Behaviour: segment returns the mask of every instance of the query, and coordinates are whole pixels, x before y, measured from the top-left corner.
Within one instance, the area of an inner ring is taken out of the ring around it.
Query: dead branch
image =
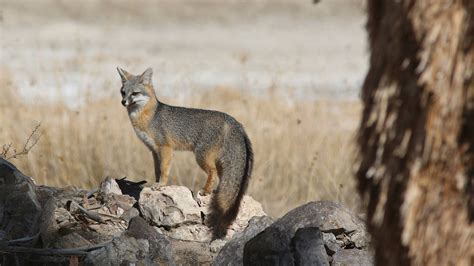
[[[14,158],[16,158],[19,156],[28,154],[32,149],[38,142],[41,136],[42,135],[38,133],[41,123],[38,123],[34,128],[31,133],[28,137],[21,151],[17,151],[12,145],[12,143],[6,144],[4,144],[2,148],[2,152],[0,153],[0,157],[2,157],[7,160]],[[13,154],[9,156],[8,157],[10,150],[13,150]]]
[[[108,241],[95,245],[76,248],[59,249],[55,249],[47,248],[46,249],[40,248],[34,248],[14,246],[6,246],[0,245],[0,253],[23,253],[41,255],[67,256],[86,256],[89,251],[95,250],[103,247],[111,243],[111,241]]]
[[[81,206],[77,203],[73,201],[70,201],[70,203],[75,205],[78,209],[81,212],[85,215],[92,220],[93,220],[99,223],[105,223],[105,221],[101,218],[100,214],[96,212],[92,212],[87,210]]]
[[[39,237],[40,236],[40,232],[38,232],[38,233],[32,236],[25,237],[11,240],[5,242],[8,244],[11,244],[21,242],[25,242],[33,240]]]

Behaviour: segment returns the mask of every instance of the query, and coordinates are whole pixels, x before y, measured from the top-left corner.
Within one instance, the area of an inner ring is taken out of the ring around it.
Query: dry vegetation
[[[132,179],[154,181],[152,156],[134,134],[125,110],[120,104],[119,79],[114,67],[120,66],[134,73],[150,66],[154,68],[154,80],[159,99],[170,104],[224,111],[232,115],[244,124],[253,143],[256,160],[249,193],[263,204],[269,215],[278,216],[307,201],[327,199],[342,202],[353,209],[359,205],[352,174],[353,140],[360,114],[359,103],[355,96],[366,70],[363,13],[360,0],[330,0],[315,5],[310,1],[275,0],[253,1],[150,1],[70,1],[44,0],[40,2],[5,0],[2,7],[0,24],[0,154],[11,143],[8,156],[31,149],[30,153],[10,159],[23,171],[36,179],[37,183],[58,186],[94,187],[104,176],[127,177]],[[171,174],[173,184],[183,184],[196,191],[202,188],[205,178],[191,153],[175,153]],[[32,131],[40,123],[39,131],[31,136]],[[24,145],[30,135],[30,143]],[[39,136],[39,142],[31,148]]]
[[[342,202],[351,208],[357,208],[358,201],[354,193],[352,168],[353,156],[353,135],[360,110],[358,103],[338,100],[311,100],[294,102],[283,96],[274,88],[270,88],[264,97],[251,97],[231,88],[217,88],[177,101],[173,99],[161,99],[171,104],[221,110],[233,115],[245,125],[253,143],[256,156],[256,161],[249,193],[264,204],[269,214],[276,216],[281,215],[291,208],[308,201],[326,199]],[[25,173],[35,178],[36,183],[59,186],[70,185],[88,187],[95,186],[105,176],[121,177],[126,176],[132,179],[153,181],[153,167],[151,155],[134,134],[126,113],[120,103],[118,77],[116,95],[99,100],[88,100],[74,110],[60,102],[23,102],[16,93],[17,87],[12,83],[7,69],[0,69],[0,86],[2,93],[0,100],[0,144],[12,144],[12,148],[21,150],[34,127],[41,121],[40,139],[30,153],[11,160]],[[196,191],[202,188],[206,177],[195,162],[191,153],[175,153],[171,173],[171,183],[185,185]]]

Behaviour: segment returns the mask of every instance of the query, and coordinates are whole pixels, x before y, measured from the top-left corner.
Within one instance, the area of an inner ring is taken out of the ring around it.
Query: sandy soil
[[[167,97],[188,97],[200,89],[222,86],[238,88],[258,95],[266,92],[268,88],[279,88],[296,98],[319,97],[336,97],[356,99],[367,68],[367,58],[363,7],[355,0],[327,0],[315,5],[310,1],[225,1],[182,1],[69,1],[47,0],[42,1],[2,0],[0,19],[0,71],[7,71],[26,98],[36,99],[40,96],[50,99],[62,98],[72,103],[80,102],[83,97],[116,96],[120,82],[114,67],[120,66],[135,74],[150,66],[155,70],[155,86],[161,95]]]

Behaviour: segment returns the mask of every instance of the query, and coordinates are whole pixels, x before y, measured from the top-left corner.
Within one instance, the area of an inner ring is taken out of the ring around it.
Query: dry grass
[[[307,201],[327,199],[341,202],[353,209],[357,208],[358,200],[355,195],[352,170],[353,154],[353,135],[360,112],[359,103],[333,100],[318,100],[294,102],[282,96],[275,90],[269,89],[265,97],[250,97],[230,88],[216,88],[190,98],[185,98],[178,101],[171,99],[161,99],[171,104],[221,110],[232,115],[244,124],[253,143],[256,158],[254,172],[249,191],[252,196],[263,203],[268,213],[274,216],[280,216],[290,209]],[[0,86],[2,94],[0,101],[0,145],[12,143],[12,146],[20,150],[34,127],[41,121],[41,138],[29,154],[11,160],[25,173],[35,178],[37,183],[58,186],[72,185],[86,187],[96,186],[104,176],[127,177],[136,180],[146,179],[153,182],[153,165],[151,155],[134,134],[126,113],[120,103],[118,88],[116,96],[94,101],[89,100],[74,110],[61,103],[25,103],[19,97],[6,69],[0,69]],[[185,185],[196,191],[204,186],[205,176],[195,162],[192,153],[175,153],[171,174],[173,183]]]

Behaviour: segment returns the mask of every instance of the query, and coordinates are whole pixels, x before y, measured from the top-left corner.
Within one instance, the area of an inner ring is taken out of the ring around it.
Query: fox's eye
[[[138,92],[134,92],[130,95],[135,96],[136,96],[141,93]]]

